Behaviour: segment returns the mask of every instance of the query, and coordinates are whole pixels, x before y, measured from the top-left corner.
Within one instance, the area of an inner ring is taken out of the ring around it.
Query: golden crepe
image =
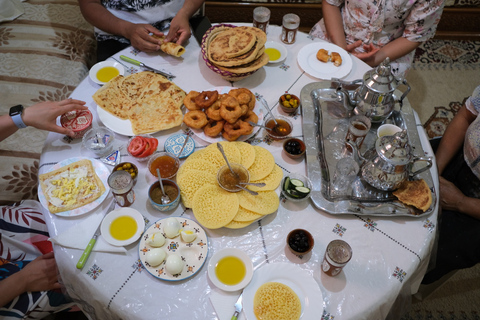
[[[266,282],[259,287],[255,293],[253,305],[254,313],[257,319],[268,320],[296,320],[300,319],[302,306],[298,295],[287,285],[277,282]]]
[[[408,205],[411,205],[425,212],[429,209],[432,203],[432,196],[431,191],[427,183],[422,179],[418,180],[406,181],[396,190],[392,193],[398,198],[399,201]]]
[[[166,37],[162,37],[154,35],[153,36],[153,37],[162,41],[161,45],[160,46],[160,50],[167,54],[177,57],[179,57],[185,53],[186,49],[182,46],[173,42],[166,42],[168,43],[163,42],[164,38]]]
[[[94,100],[100,108],[121,119],[129,119],[131,123],[133,134],[150,133],[169,129],[180,125],[183,120],[183,114],[181,108],[186,93],[176,85],[161,75],[148,71],[144,71],[124,77],[118,76],[99,89],[93,96]]]
[[[97,175],[90,160],[83,159],[39,176],[42,191],[48,203],[48,208],[51,213],[57,213],[75,209],[92,202],[99,198],[106,190],[104,184]]]

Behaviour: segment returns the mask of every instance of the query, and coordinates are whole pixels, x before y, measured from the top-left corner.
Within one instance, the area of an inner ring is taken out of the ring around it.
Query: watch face
[[[22,113],[24,108],[22,105],[17,105],[12,107],[11,106],[9,113],[10,116],[13,116],[18,115]]]

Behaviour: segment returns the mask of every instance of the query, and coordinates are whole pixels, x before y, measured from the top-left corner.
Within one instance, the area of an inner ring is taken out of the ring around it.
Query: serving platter
[[[201,269],[205,262],[208,254],[208,240],[204,229],[197,223],[191,219],[180,217],[174,217],[180,224],[182,228],[191,228],[197,235],[196,239],[190,243],[183,241],[180,235],[172,239],[167,237],[163,229],[167,218],[158,220],[147,228],[142,236],[138,247],[140,260],[147,271],[153,276],[159,279],[167,281],[178,281],[187,279],[193,276]],[[166,242],[162,247],[166,252],[167,258],[159,265],[154,267],[149,265],[146,261],[146,255],[153,247],[146,242],[152,234],[157,232],[165,234]],[[184,266],[181,273],[173,275],[167,271],[165,266],[166,260],[170,254],[179,254],[184,262]]]
[[[311,199],[316,207],[332,214],[354,214],[363,215],[423,217],[433,212],[436,202],[436,194],[432,176],[431,169],[416,175],[413,179],[424,179],[428,185],[432,194],[432,204],[429,209],[424,212],[411,206],[401,203],[391,192],[383,191],[370,187],[358,174],[347,193],[337,194],[332,185],[336,162],[345,155],[344,144],[349,118],[351,112],[335,94],[336,83],[332,81],[310,83],[301,90],[303,129],[306,147],[307,174],[313,185],[311,193]],[[391,116],[384,122],[394,124],[407,131],[409,143],[415,156],[425,156],[418,132],[414,112],[407,99],[404,99],[402,108],[397,103]],[[380,124],[372,124],[372,127],[366,137],[360,150],[361,153],[370,152],[374,146],[377,136],[377,129]]]

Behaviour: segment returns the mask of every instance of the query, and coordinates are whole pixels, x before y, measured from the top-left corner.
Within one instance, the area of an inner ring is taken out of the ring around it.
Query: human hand
[[[133,47],[144,52],[155,52],[160,50],[161,40],[156,39],[150,35],[163,36],[164,34],[154,27],[148,24],[133,24],[132,22],[126,32],[126,36],[130,41]]]
[[[72,99],[66,99],[58,102],[48,101],[39,103],[25,109],[22,117],[25,124],[42,130],[46,130],[74,136],[74,132],[72,131],[57,125],[56,122],[57,117],[74,110],[88,110],[84,101]]]
[[[440,204],[443,209],[455,211],[460,212],[459,205],[463,200],[466,196],[451,182],[440,176],[439,180],[440,184]]]
[[[362,46],[363,43],[362,40],[357,40],[357,41],[351,44],[347,44],[346,48],[346,52],[347,51],[351,53],[354,53],[358,47]]]
[[[165,38],[164,42],[174,42],[177,44],[181,45],[189,39],[191,35],[190,27],[188,17],[184,16],[180,14],[178,14],[172,19],[168,34]]]
[[[375,60],[375,56],[376,54],[380,49],[381,48],[377,47],[371,43],[369,44],[364,44],[363,47],[363,52],[353,52],[352,54],[372,67],[376,66]]]
[[[23,282],[24,292],[46,291],[61,288],[61,285],[58,281],[58,271],[53,252],[51,252],[37,258],[26,265],[23,269],[18,272],[22,276],[18,278]]]

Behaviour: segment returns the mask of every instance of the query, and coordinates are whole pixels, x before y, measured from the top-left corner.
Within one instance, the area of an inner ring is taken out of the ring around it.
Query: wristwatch
[[[22,115],[24,108],[22,105],[17,105],[10,108],[9,114],[16,126],[21,129],[21,128],[25,128],[28,126],[23,122]]]

